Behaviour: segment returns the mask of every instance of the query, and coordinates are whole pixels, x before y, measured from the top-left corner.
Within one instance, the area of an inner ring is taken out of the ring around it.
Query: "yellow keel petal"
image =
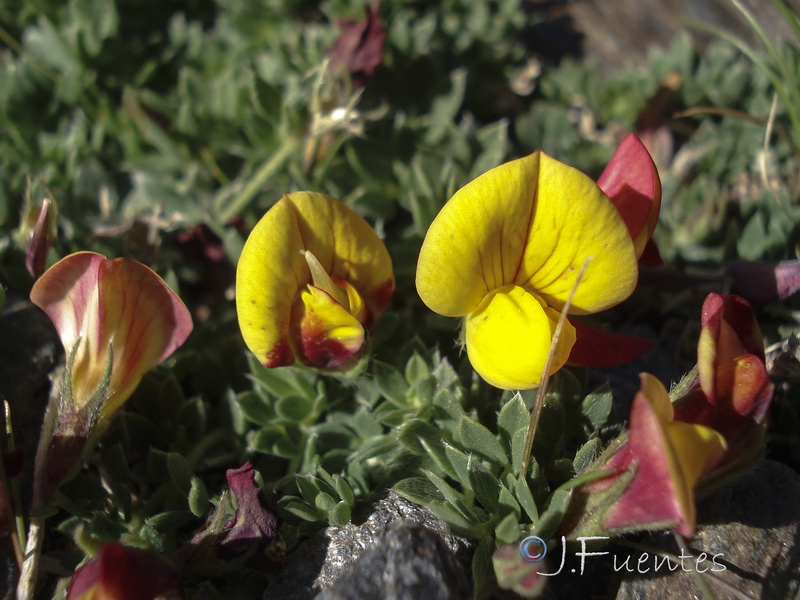
[[[539,297],[518,286],[505,286],[489,294],[475,311],[468,315],[466,322],[466,345],[470,361],[478,373],[490,384],[503,389],[529,389],[540,385],[552,339],[559,315],[555,310],[548,308]],[[570,323],[565,321],[551,368],[551,374],[564,366],[575,340],[575,330]]]

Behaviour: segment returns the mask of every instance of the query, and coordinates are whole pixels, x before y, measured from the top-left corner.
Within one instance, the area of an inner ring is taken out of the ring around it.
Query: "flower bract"
[[[245,342],[254,355],[267,367],[290,365],[299,362],[317,368],[346,368],[357,359],[365,346],[366,336],[374,321],[386,308],[394,289],[392,266],[388,252],[371,226],[343,203],[327,195],[308,192],[299,192],[286,195],[267,212],[251,233],[243,249],[237,269],[236,296],[238,319]]]

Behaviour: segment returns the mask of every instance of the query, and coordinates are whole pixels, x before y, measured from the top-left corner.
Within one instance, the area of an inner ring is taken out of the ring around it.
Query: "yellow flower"
[[[365,346],[366,334],[373,322],[386,308],[394,289],[391,260],[386,249],[370,225],[345,205],[330,196],[308,192],[299,192],[286,195],[267,212],[251,233],[244,247],[237,267],[236,300],[239,323],[246,345],[266,367],[290,365],[298,361],[315,368],[345,368],[352,365]]]
[[[590,178],[539,151],[491,170],[459,190],[434,220],[423,243],[418,262],[416,280],[418,293],[428,307],[444,316],[465,317],[465,339],[468,356],[474,368],[488,383],[503,389],[525,389],[539,386],[556,323],[584,262],[591,259],[573,299],[569,314],[592,314],[617,304],[632,294],[638,279],[637,255],[627,226],[610,200]],[[563,367],[575,342],[575,328],[566,321],[550,372]]]

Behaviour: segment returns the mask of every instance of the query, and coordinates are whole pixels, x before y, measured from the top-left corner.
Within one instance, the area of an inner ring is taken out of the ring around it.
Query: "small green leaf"
[[[151,516],[145,520],[145,524],[161,532],[174,531],[194,520],[192,514],[184,510],[174,510],[172,511],[167,511]]]
[[[423,455],[426,453],[425,448],[421,445],[420,440],[423,439],[430,443],[437,443],[441,438],[441,431],[426,421],[419,419],[412,419],[401,426],[397,433],[397,440],[402,446],[414,455]]]
[[[301,495],[306,502],[310,503],[314,503],[317,496],[320,492],[320,490],[317,479],[308,475],[295,474],[295,480]]]
[[[443,442],[445,453],[448,460],[457,474],[458,475],[454,479],[464,485],[468,485],[469,479],[469,457],[462,451],[446,442]]]
[[[512,493],[502,485],[501,485],[498,499],[499,505],[499,514],[504,515],[513,514],[516,521],[520,520],[522,511],[519,504]]]
[[[201,517],[207,514],[210,504],[208,493],[204,482],[199,477],[195,476],[191,480],[191,487],[188,498],[188,507],[194,516]]]
[[[426,505],[434,514],[452,526],[458,529],[461,534],[475,537],[475,526],[467,520],[458,512],[449,506],[438,502],[431,502]]]
[[[408,500],[426,506],[435,501],[442,502],[444,498],[435,485],[428,478],[422,477],[410,477],[397,482],[392,489]]]
[[[468,487],[472,490],[476,498],[487,511],[491,513],[497,512],[498,504],[498,495],[502,485],[474,456],[470,456],[468,465],[469,473]]]
[[[550,538],[557,530],[565,515],[571,498],[571,490],[557,489],[550,497],[547,509],[542,513],[541,517],[534,527],[533,534],[546,540]]]
[[[423,470],[423,474],[433,483],[445,499],[452,505],[459,510],[464,508],[464,498],[461,492],[459,492],[451,486],[441,477],[429,471]]]
[[[351,510],[350,505],[343,501],[336,504],[333,509],[328,512],[328,519],[331,524],[341,526],[347,525],[350,521],[351,517]]]
[[[314,522],[323,521],[325,517],[325,514],[296,498],[286,497],[279,500],[279,505],[285,510],[306,521]]]
[[[186,458],[180,454],[173,452],[167,453],[167,466],[172,483],[180,492],[188,494],[191,487],[191,480],[194,474],[192,469]]]
[[[581,412],[588,422],[590,427],[590,431],[596,431],[605,426],[611,413],[613,403],[611,390],[609,384],[603,384],[584,399],[581,405]]]
[[[497,424],[500,435],[508,450],[511,451],[512,446],[511,442],[515,434],[521,429],[527,429],[530,419],[530,414],[520,394],[516,392],[511,399],[502,407],[499,413]]]
[[[409,385],[405,377],[394,367],[388,364],[375,361],[373,363],[373,373],[376,384],[382,395],[398,407],[405,407],[408,403],[406,395],[409,389]]]
[[[599,438],[592,438],[581,447],[577,452],[573,463],[575,474],[582,474],[600,454],[602,449],[603,444]]]
[[[334,484],[337,492],[342,501],[352,507],[355,503],[355,497],[352,488],[345,478],[338,475],[334,475]]]
[[[236,401],[239,407],[246,418],[253,423],[263,426],[268,426],[275,423],[275,413],[264,397],[252,391],[247,391],[236,395]]]
[[[332,496],[324,492],[321,492],[315,497],[314,502],[315,506],[321,511],[328,512],[332,511],[335,507],[337,503]]]
[[[514,489],[515,496],[519,504],[525,511],[533,523],[537,522],[539,518],[539,511],[526,479],[524,476],[520,476],[517,480]]]
[[[501,444],[493,433],[484,426],[476,421],[463,415],[459,422],[457,434],[464,450],[476,454],[476,455],[497,465],[507,465],[510,461]]]
[[[437,390],[434,394],[433,399],[433,403],[437,410],[437,418],[450,419],[457,421],[464,415],[464,411],[460,403],[454,393],[450,389],[443,388]]]
[[[513,513],[509,513],[502,519],[495,529],[495,536],[498,542],[503,543],[511,543],[518,542],[521,538],[521,529],[517,519]]]
[[[312,413],[314,402],[313,398],[295,396],[280,397],[275,404],[275,411],[278,417],[292,423],[301,423],[307,419]]]
[[[430,375],[430,370],[423,358],[416,353],[414,353],[411,357],[406,365],[405,372],[405,378],[410,385],[414,385],[414,384]]]
[[[491,536],[482,538],[474,554],[472,562],[473,594],[473,598],[489,598],[497,584],[492,563],[492,556],[495,544]]]
[[[458,472],[454,468],[449,459],[444,445],[441,440],[428,442],[424,439],[420,439],[420,443],[426,452],[434,461],[439,468],[448,476],[455,480],[460,480]]]

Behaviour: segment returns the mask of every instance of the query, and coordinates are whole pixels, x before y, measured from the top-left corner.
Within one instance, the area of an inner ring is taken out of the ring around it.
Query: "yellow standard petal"
[[[457,192],[439,213],[429,229],[420,251],[416,279],[418,293],[429,308],[446,316],[463,316],[475,310],[489,292],[506,285],[514,284],[537,292],[549,305],[559,309],[563,306],[586,259],[592,258],[574,298],[570,313],[581,314],[597,312],[620,302],[631,294],[636,285],[638,270],[634,246],[624,222],[610,201],[590,178],[540,152],[502,165],[482,175]]]
[[[470,313],[466,320],[466,345],[470,362],[478,373],[490,384],[503,389],[528,389],[538,386],[543,376],[545,364],[559,315],[534,294],[518,286],[503,286],[488,295],[476,310]],[[555,372],[565,364],[575,340],[575,330],[570,323],[565,321],[550,371]]]
[[[416,276],[416,285],[420,297],[430,309],[442,315],[454,317],[463,316],[475,310],[489,292],[514,282],[525,246],[528,241],[536,203],[539,162],[538,153],[499,166],[482,175],[461,189],[446,203],[429,228],[419,254]]]
[[[591,260],[578,286],[569,310],[570,314],[589,314],[604,310],[626,299],[634,290],[638,277],[638,268],[635,250],[626,226],[616,209],[594,181],[579,171],[561,163],[542,153],[538,153],[538,191],[528,242],[514,283],[537,290],[548,305],[558,309],[563,306],[573,287],[583,264],[587,258]]]

